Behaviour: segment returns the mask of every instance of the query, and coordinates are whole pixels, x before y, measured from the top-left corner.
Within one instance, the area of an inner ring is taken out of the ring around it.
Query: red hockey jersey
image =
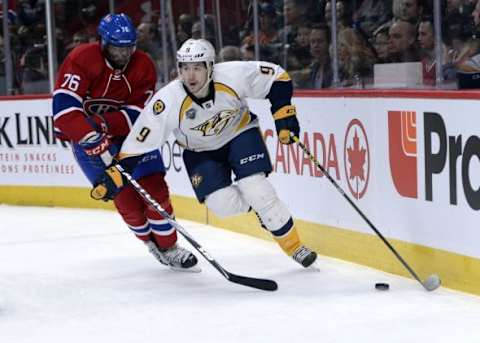
[[[72,141],[77,142],[95,129],[87,117],[94,114],[102,115],[108,127],[108,133],[113,136],[126,136],[134,122],[155,91],[156,75],[154,64],[148,55],[139,50],[135,51],[126,67],[122,70],[114,69],[103,55],[99,43],[82,44],[69,54],[61,66],[59,70],[52,103],[55,130],[61,135]]]

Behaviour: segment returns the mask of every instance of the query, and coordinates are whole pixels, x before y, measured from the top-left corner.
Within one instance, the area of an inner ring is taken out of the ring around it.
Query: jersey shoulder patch
[[[158,99],[153,103],[152,107],[152,111],[154,115],[158,115],[162,113],[165,109],[165,105],[163,101],[159,99]]]
[[[179,87],[180,82],[173,81],[168,84],[156,92],[149,104],[149,111],[154,115],[159,115],[165,112],[169,112],[177,106],[175,99],[181,98],[181,93]]]

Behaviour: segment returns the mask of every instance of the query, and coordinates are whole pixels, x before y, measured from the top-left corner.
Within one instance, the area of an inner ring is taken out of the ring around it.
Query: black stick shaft
[[[298,137],[294,136],[293,135],[293,139],[300,147],[309,158],[323,173],[327,178],[343,196],[356,211],[364,220],[383,242],[407,270],[425,289],[429,290],[424,284],[413,269],[410,266],[402,257],[385,237],[381,233],[375,226],[338,184],[318,161],[310,152],[306,146],[300,141]]]

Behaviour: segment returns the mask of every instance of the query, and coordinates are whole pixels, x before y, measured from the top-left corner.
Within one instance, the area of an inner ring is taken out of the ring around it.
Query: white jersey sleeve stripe
[[[54,114],[54,119],[56,120],[66,114],[76,110],[81,111],[83,112],[83,108],[79,107],[69,107],[59,112]]]
[[[54,91],[53,96],[54,96],[61,93],[66,94],[74,98],[80,102],[81,103],[83,103],[83,98],[78,95],[77,93],[64,89],[56,89],[58,90]]]

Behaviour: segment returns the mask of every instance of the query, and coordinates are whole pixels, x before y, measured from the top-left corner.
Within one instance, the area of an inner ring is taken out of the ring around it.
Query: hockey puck
[[[375,289],[377,290],[384,291],[389,290],[389,284],[387,283],[376,283],[375,285]]]

